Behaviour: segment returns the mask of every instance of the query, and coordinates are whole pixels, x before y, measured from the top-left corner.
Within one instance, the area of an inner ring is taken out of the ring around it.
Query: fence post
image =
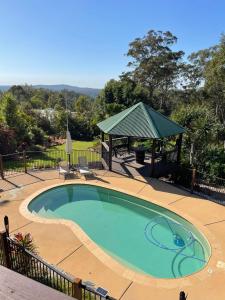
[[[3,161],[2,155],[0,153],[0,174],[2,179],[4,180],[4,174]]]
[[[10,269],[11,268],[10,257],[9,249],[7,239],[7,233],[4,229],[3,231],[0,231],[0,240],[2,241],[1,245],[2,243],[2,254],[4,255],[2,255],[4,263],[4,266]]]
[[[184,291],[181,291],[179,295],[179,300],[186,300],[187,298],[187,294],[186,296]]]
[[[192,172],[191,187],[191,193],[193,193],[195,185],[196,179],[196,169],[194,168],[193,167]]]
[[[24,168],[24,172],[27,173],[27,167],[26,156],[26,152],[24,149],[23,154],[23,158]]]
[[[7,215],[4,217],[4,222],[5,230],[8,237],[9,235],[9,219]]]
[[[78,300],[82,300],[82,290],[81,286],[82,284],[82,280],[80,278],[76,278],[72,284],[72,297],[76,298]]]
[[[109,159],[108,163],[109,167],[109,171],[112,171],[112,149],[113,151],[112,146],[113,146],[112,139],[112,135],[109,135],[109,153],[108,151]]]

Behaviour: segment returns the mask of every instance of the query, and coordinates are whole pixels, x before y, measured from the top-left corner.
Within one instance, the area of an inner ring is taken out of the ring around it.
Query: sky
[[[124,55],[128,52],[129,43],[138,37],[143,37],[150,29],[166,31],[170,31],[179,39],[175,48],[184,51],[188,55],[192,52],[209,47],[217,43],[225,29],[225,0],[217,0],[0,0],[0,85],[11,84],[67,84],[85,87],[102,88],[108,80],[113,78],[117,79],[122,72],[127,70],[128,58]]]

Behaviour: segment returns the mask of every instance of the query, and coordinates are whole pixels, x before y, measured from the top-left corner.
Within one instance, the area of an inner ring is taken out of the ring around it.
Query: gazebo
[[[161,140],[166,137],[178,136],[176,144],[177,146],[177,163],[181,162],[180,161],[181,150],[182,140],[182,134],[184,133],[185,129],[181,126],[175,122],[169,119],[149,106],[141,102],[115,115],[110,117],[103,121],[97,124],[101,131],[101,141],[102,149],[101,153],[103,166],[107,169],[111,171],[112,167],[113,138],[118,137],[116,138],[127,137],[128,141],[127,145],[129,150],[130,146],[130,138],[147,139],[152,139],[151,160],[151,164],[152,166],[150,175],[153,176],[155,161],[155,149],[157,140]],[[108,136],[108,142],[105,141],[105,134],[109,135]]]

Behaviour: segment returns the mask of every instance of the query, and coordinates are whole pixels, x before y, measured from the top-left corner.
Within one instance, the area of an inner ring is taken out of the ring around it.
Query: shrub
[[[30,233],[26,233],[24,236],[22,233],[16,233],[15,235],[14,233],[14,236],[13,240],[26,249],[34,254],[37,254],[37,248],[34,243]]]

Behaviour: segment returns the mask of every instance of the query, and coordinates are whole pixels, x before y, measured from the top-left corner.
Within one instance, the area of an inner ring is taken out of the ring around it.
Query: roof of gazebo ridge
[[[164,137],[173,136],[183,133],[185,130],[184,128],[175,122],[169,119],[149,106],[141,102],[140,102],[135,105],[97,124],[100,130],[111,135],[146,138],[159,139]]]

